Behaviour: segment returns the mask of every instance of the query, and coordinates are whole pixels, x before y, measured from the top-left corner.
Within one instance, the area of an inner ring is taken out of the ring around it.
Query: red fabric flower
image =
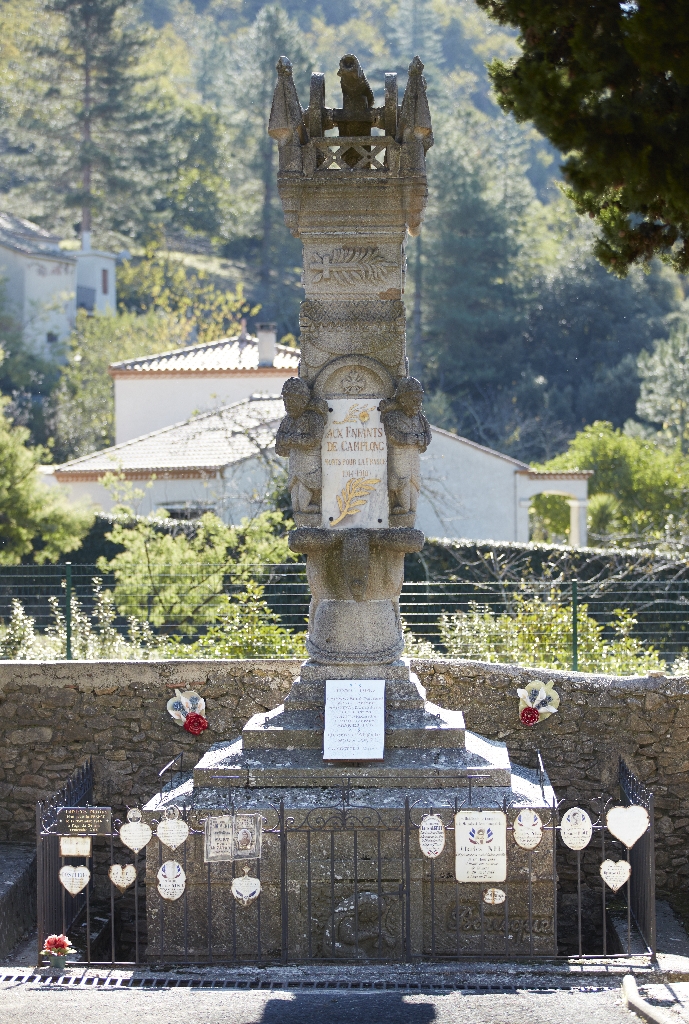
[[[63,934],[60,935],[52,934],[45,940],[44,947],[45,952],[57,955],[63,955],[67,953],[71,950],[71,943],[67,936]]]
[[[520,713],[520,719],[523,724],[527,726],[531,726],[535,724],[539,721],[539,713],[537,709],[532,707],[524,707]]]
[[[184,729],[193,735],[199,736],[201,732],[208,728],[208,723],[205,717],[195,712],[191,712],[186,717],[184,723]]]

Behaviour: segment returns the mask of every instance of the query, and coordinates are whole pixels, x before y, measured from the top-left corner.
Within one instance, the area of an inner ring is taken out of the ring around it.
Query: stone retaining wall
[[[181,750],[189,768],[212,743],[237,735],[250,715],[280,704],[298,670],[298,661],[242,661],[92,662],[0,662],[0,842],[32,837],[35,800],[56,790],[74,768],[90,755],[94,759],[97,800],[119,806],[146,800],[158,786],[158,771]],[[539,748],[558,794],[570,804],[587,800],[616,786],[618,756],[623,755],[634,770],[656,793],[658,883],[661,891],[679,883],[689,887],[689,679],[658,676],[619,678],[457,661],[423,662],[413,664],[434,703],[464,711],[468,728],[487,737],[506,741],[514,762],[534,767]],[[544,722],[528,729],[519,723],[517,687],[532,679],[552,680],[561,698],[560,710]],[[176,686],[197,688],[206,700],[209,729],[198,737],[192,737],[173,721],[164,707]]]

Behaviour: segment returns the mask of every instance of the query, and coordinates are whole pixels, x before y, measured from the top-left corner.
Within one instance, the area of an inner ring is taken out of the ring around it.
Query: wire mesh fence
[[[304,563],[268,564],[213,564],[194,562],[166,566],[133,564],[115,574],[102,572],[94,565],[28,566],[4,567],[0,573],[0,657],[32,659],[102,657],[303,657],[310,596]],[[447,577],[425,581],[409,580],[404,585],[399,605],[409,654],[419,657],[452,657],[623,674],[689,669],[689,580],[580,581],[468,582]]]

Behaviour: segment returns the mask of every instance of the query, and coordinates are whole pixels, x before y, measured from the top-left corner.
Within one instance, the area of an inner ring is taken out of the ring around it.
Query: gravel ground
[[[66,1024],[207,1024],[386,1024],[555,1024],[638,1024],[639,1019],[622,1006],[619,987],[597,992],[557,991],[474,995],[457,993],[438,995],[405,995],[398,993],[357,993],[335,994],[275,992],[214,992],[179,990],[152,992],[50,989],[46,991],[17,987],[3,990],[1,1017],[6,1024],[45,1024],[46,1019]]]

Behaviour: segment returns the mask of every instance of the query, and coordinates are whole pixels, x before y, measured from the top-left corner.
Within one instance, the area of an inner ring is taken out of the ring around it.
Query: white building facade
[[[179,349],[157,355],[113,363],[109,370],[114,382],[116,443],[121,443],[200,414],[241,401],[256,393],[278,395],[285,380],[298,372],[300,354],[298,350],[277,344],[274,325],[265,325],[270,328],[254,337],[244,334],[210,343]]]

